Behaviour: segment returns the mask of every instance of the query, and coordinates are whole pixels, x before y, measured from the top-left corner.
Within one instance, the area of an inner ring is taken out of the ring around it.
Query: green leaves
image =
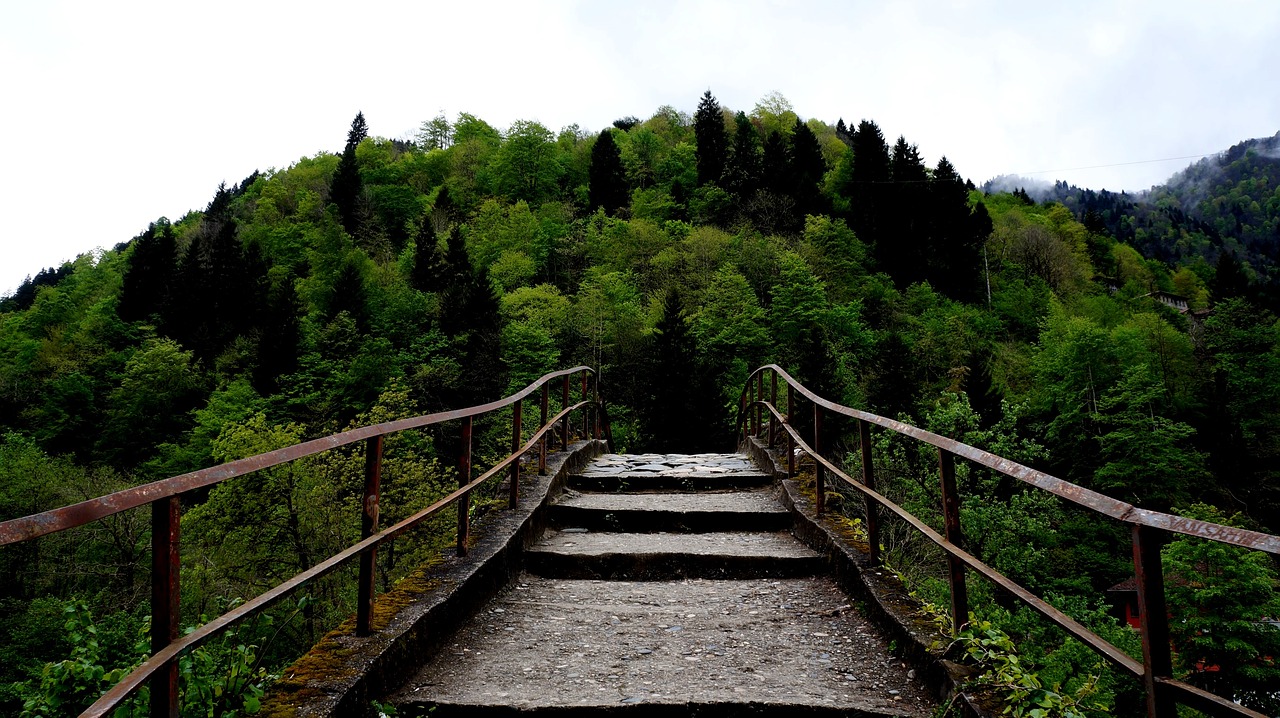
[[[964,646],[969,660],[985,670],[971,683],[994,692],[1005,705],[1002,714],[1020,718],[1084,718],[1088,713],[1105,712],[1106,708],[1089,700],[1096,691],[1096,676],[1074,693],[1063,693],[1060,686],[1045,687],[1038,676],[1024,665],[1011,637],[987,621],[974,620],[971,616],[970,624],[956,640]]]

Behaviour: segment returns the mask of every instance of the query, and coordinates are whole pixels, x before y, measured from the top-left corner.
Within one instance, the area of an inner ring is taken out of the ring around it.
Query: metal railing
[[[1126,673],[1141,680],[1146,695],[1147,713],[1151,718],[1173,718],[1179,702],[1215,716],[1266,717],[1222,697],[1173,678],[1172,657],[1160,548],[1172,532],[1280,555],[1280,537],[1142,509],[974,447],[898,421],[837,404],[814,394],[777,365],[770,364],[753,371],[740,397],[738,423],[741,430],[766,441],[771,449],[785,433],[788,475],[796,475],[796,448],[814,459],[817,513],[825,512],[826,473],[863,494],[871,562],[879,564],[880,506],[895,514],[941,548],[947,556],[953,631],[958,633],[969,617],[965,569],[974,571],[1011,594]],[[958,457],[1029,484],[1089,510],[1130,525],[1140,613],[1143,661],[1137,660],[964,550],[954,463]],[[942,534],[876,491],[871,444],[872,424],[937,448],[944,529]],[[857,419],[863,481],[855,480],[821,454],[822,419],[824,411]],[[796,414],[797,394],[812,405],[813,442],[807,443],[790,421]],[[786,384],[786,414],[777,409],[779,378]],[[764,375],[770,375],[767,395]]]
[[[520,457],[537,448],[539,474],[546,474],[547,438],[557,432],[562,448],[569,447],[572,412],[582,409],[582,435],[597,439],[609,433],[607,415],[599,399],[597,372],[584,365],[544,375],[515,394],[487,404],[363,427],[151,483],[38,514],[0,522],[0,546],[19,543],[96,521],[121,512],[150,504],[152,509],[152,579],[151,656],[80,715],[107,716],[145,683],[150,684],[150,711],[153,718],[178,715],[178,657],[242,620],[261,611],[311,581],[331,573],[356,556],[360,557],[356,627],[357,635],[371,634],[377,547],[457,503],[457,552],[465,555],[470,537],[469,502],[471,492],[484,482],[509,470],[509,508],[518,504]],[[361,541],[179,638],[180,518],[181,498],[192,491],[361,441],[366,445],[365,480],[362,506]],[[458,458],[459,488],[389,528],[378,530],[383,440],[386,435],[452,421],[461,421],[461,445]],[[473,418],[511,406],[512,410],[511,454],[472,480],[471,453]],[[540,427],[523,441],[522,417],[524,400],[540,389]],[[549,390],[554,382],[561,388],[561,411],[549,418]],[[570,405],[571,377],[580,373],[580,400]],[[588,376],[597,378],[591,387]]]

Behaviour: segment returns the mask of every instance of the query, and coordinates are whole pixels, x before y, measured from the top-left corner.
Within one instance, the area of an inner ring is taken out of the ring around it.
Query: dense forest
[[[692,116],[671,107],[594,132],[521,120],[502,130],[468,113],[427,120],[412,141],[372,137],[358,114],[342,148],[218,187],[207,207],[175,220],[157,218],[132,240],[37,274],[0,302],[0,518],[11,518],[368,423],[498,399],[547,371],[580,363],[598,367],[619,450],[728,450],[738,392],[752,367],[776,361],[822,395],[968,442],[1143,507],[1280,532],[1280,327],[1274,314],[1280,225],[1280,165],[1273,143],[1245,143],[1140,200],[1059,185],[1051,198],[979,191],[944,157],[931,167],[904,136],[890,143],[876,122],[802,120],[782,95],[769,94],[748,111],[731,111],[706,92]],[[45,716],[75,711],[145,652],[147,517],[128,514],[0,554],[0,713]],[[183,614],[194,622],[309,567],[356,540],[362,455],[353,448],[221,486],[183,506]],[[1038,493],[962,466],[963,522],[974,553],[1130,651],[1138,642],[1102,600],[1108,589],[1133,575],[1127,534]],[[1178,660],[1189,680],[1274,712],[1280,635],[1263,620],[1280,616],[1276,566],[1266,556],[1176,539],[1165,549]],[[183,660],[187,693],[216,696],[217,711],[251,712],[275,672],[353,609],[353,583],[341,573],[218,645]],[[1068,712],[1136,714],[1142,694],[1083,648],[996,595],[975,616],[1006,631]],[[457,485],[449,432],[433,431],[388,441],[383,521],[406,515]],[[937,523],[936,457],[880,436],[880,474],[892,498]],[[890,531],[886,553],[926,602],[946,605],[941,562],[905,532]],[[446,520],[381,556],[383,588],[403,577],[448,539]],[[478,427],[480,455],[501,456],[503,426]],[[839,456],[856,446],[847,429],[832,421],[829,444]],[[1183,313],[1160,301],[1169,294],[1189,301]]]

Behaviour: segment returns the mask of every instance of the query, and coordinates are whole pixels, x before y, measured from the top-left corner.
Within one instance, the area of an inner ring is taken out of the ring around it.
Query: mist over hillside
[[[1009,175],[995,177],[982,185],[985,192],[1023,192],[1035,202],[1061,202],[1087,225],[1106,232],[1138,249],[1143,255],[1168,264],[1216,267],[1221,262],[1238,262],[1253,291],[1270,306],[1276,306],[1280,291],[1280,131],[1273,136],[1246,140],[1212,156],[1198,160],[1155,187],[1134,193],[1087,189],[1059,181],[1053,183]]]

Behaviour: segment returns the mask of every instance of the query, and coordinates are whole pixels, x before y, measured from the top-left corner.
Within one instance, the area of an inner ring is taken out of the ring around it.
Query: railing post
[[[868,537],[870,559],[873,565],[878,565],[880,561],[879,548],[879,534],[878,503],[869,496],[864,494],[866,522],[866,530]],[[858,420],[864,486],[871,490],[875,490],[875,484],[872,457],[870,424],[863,420]]]
[[[473,416],[468,416],[463,419],[461,434],[461,446],[458,459],[459,475],[459,487],[464,486],[471,481],[471,450],[473,426]],[[464,556],[468,553],[469,533],[469,516],[470,492],[466,492],[456,503],[458,515],[457,520],[457,555]]]
[[[152,502],[152,616],[150,641],[152,654],[157,653],[178,638],[180,618],[180,499],[176,496]],[[176,657],[152,676],[150,683],[150,713],[153,718],[176,718],[179,714],[179,664]]]
[[[938,453],[944,517],[945,535],[948,542],[958,548],[963,548],[964,540],[960,523],[959,506],[955,475],[954,457],[951,453],[939,448]],[[947,553],[953,622],[953,633],[958,634],[968,622],[968,609],[967,590],[964,564],[959,558]]]
[[[824,469],[819,459],[821,450],[822,412],[820,406],[815,403],[813,407],[813,422],[814,426],[813,441],[815,472],[816,512],[819,516],[825,512],[825,484]]]
[[[777,428],[776,421],[771,412],[769,421],[768,438],[768,445],[771,450],[774,448],[777,436]],[[777,401],[777,376],[776,372],[770,372],[771,385],[770,400],[770,404],[776,411]]]
[[[795,461],[795,449],[794,438],[789,431],[786,433],[787,459],[787,472],[788,478],[794,477],[796,472]],[[787,390],[787,408],[786,419],[788,424],[793,424],[795,411],[794,402],[794,388],[788,383]]]
[[[601,437],[601,430],[602,414],[600,407],[599,374],[593,372],[593,399],[594,405],[592,408],[593,419],[592,428],[592,438],[598,441]]]
[[[549,438],[551,432],[543,433],[539,448],[539,465],[538,472],[540,476],[546,476],[546,461]],[[545,427],[547,423],[549,388],[547,383],[544,383],[541,388],[540,417],[539,428]]]
[[[756,390],[756,430],[755,434],[757,438],[762,435],[764,428],[763,424],[764,418],[764,408],[759,402],[764,402],[764,377],[763,372],[757,375]]]
[[[1170,718],[1176,715],[1175,700],[1155,682],[1160,678],[1169,678],[1172,674],[1172,666],[1167,608],[1165,600],[1161,550],[1165,537],[1162,531],[1151,527],[1135,524],[1132,528],[1134,566],[1137,583],[1143,656],[1143,682],[1146,696],[1148,718]]]
[[[384,437],[380,435],[366,439],[365,480],[361,529],[361,540],[371,537],[377,530],[379,522],[381,466],[383,455]],[[356,632],[358,636],[369,636],[372,632],[372,610],[374,601],[377,548],[375,547],[361,555],[359,570],[357,616]]]
[[[522,435],[522,422],[523,400],[517,400],[513,405],[512,434],[512,453],[514,454],[520,450]],[[518,455],[511,465],[510,475],[509,508],[514,509],[518,507],[519,491],[520,459]]]
[[[563,419],[562,426],[562,450],[567,451],[569,446],[570,428],[570,416],[566,415]],[[562,386],[562,410],[568,407],[570,403],[570,379],[568,374],[563,377]]]
[[[584,406],[582,413],[583,431],[582,435],[585,440],[591,436],[590,429],[590,408]],[[587,370],[584,369],[581,373],[581,400],[585,403],[588,399],[588,381]]]

